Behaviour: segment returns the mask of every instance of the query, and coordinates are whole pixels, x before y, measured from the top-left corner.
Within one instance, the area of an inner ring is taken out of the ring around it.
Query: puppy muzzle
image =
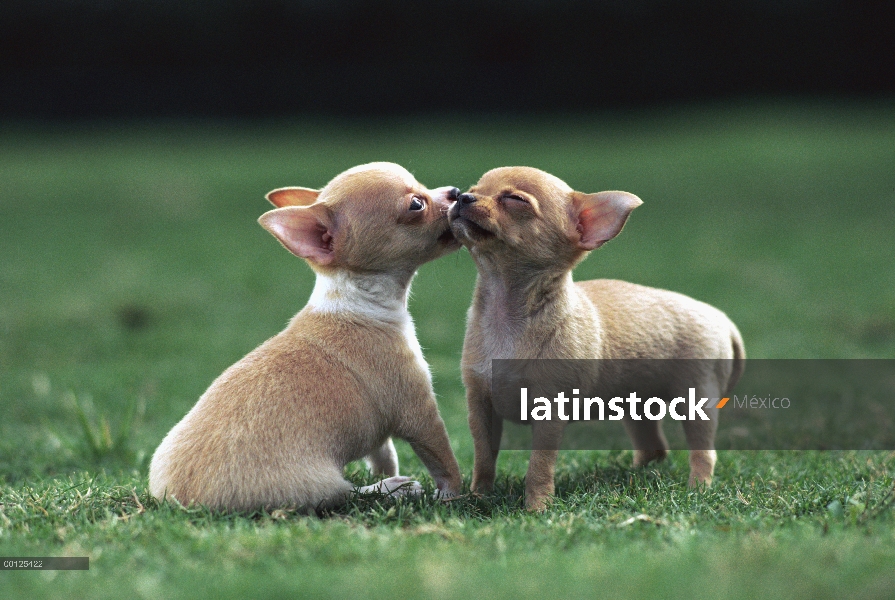
[[[449,220],[452,221],[455,219],[464,217],[463,210],[476,202],[476,197],[469,193],[459,194],[456,200],[452,205],[448,213]]]

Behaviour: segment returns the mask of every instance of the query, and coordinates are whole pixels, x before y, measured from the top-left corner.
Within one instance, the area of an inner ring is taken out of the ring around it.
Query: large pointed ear
[[[307,206],[313,204],[317,199],[321,190],[299,187],[286,187],[273,190],[266,195],[266,199],[274,205],[279,208],[287,206]]]
[[[615,237],[622,229],[631,211],[642,203],[638,197],[630,193],[619,191],[606,191],[593,194],[573,193],[573,201],[577,214],[576,230],[580,238],[578,242],[579,248],[589,251],[599,247],[607,241]]]
[[[280,241],[283,246],[295,255],[322,266],[328,265],[334,260],[333,238],[335,233],[332,215],[324,204],[305,207],[289,206],[272,210],[259,217],[259,223]]]

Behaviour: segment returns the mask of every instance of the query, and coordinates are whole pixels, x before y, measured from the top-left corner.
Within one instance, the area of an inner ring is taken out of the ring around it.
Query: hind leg
[[[661,429],[659,421],[646,420],[636,421],[626,417],[623,424],[634,446],[634,467],[642,467],[651,462],[664,460],[668,453],[668,444]]]
[[[709,408],[703,407],[703,411],[710,420],[700,420],[698,413],[695,420],[686,420],[682,422],[689,450],[690,473],[688,483],[691,488],[700,485],[711,485],[713,473],[717,458],[717,454],[714,448],[715,435],[717,430],[719,412],[717,408]],[[699,392],[696,397],[697,403],[704,397],[708,397],[709,401],[720,396],[718,383],[713,382],[698,388]]]
[[[394,477],[398,475],[399,471],[398,457],[393,443],[391,438],[388,438],[384,444],[372,452],[364,459],[369,468],[374,475],[384,475],[388,477]]]

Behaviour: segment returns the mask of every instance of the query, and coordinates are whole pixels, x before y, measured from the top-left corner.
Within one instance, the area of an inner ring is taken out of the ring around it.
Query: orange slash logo
[[[726,397],[720,399],[716,398],[711,401],[707,406],[707,408],[714,408],[721,409],[726,405],[730,398]]]

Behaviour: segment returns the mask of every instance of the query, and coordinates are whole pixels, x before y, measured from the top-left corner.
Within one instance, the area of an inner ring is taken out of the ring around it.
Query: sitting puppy
[[[149,475],[151,493],[158,499],[170,497],[186,505],[197,502],[221,510],[246,510],[289,506],[311,510],[342,504],[353,492],[420,493],[420,484],[398,474],[398,460],[390,435],[406,439],[431,473],[443,498],[460,493],[461,476],[436,404],[430,377],[406,304],[411,280],[420,265],[459,248],[450,230],[445,212],[460,191],[450,186],[429,191],[401,166],[389,163],[374,163],[353,168],[339,175],[320,191],[302,188],[280,188],[267,195],[276,208],[258,219],[289,251],[306,260],[316,274],[316,283],[308,303],[283,330],[220,375],[186,416],[169,432],[152,458]],[[366,456],[372,470],[389,478],[358,490],[342,476],[345,464]]]
[[[700,395],[719,396],[732,389],[742,371],[745,357],[741,336],[732,322],[718,309],[676,293],[613,280],[573,283],[570,270],[591,251],[617,235],[640,199],[625,192],[578,193],[553,175],[528,167],[509,167],[489,170],[469,192],[461,195],[448,214],[454,234],[469,250],[478,268],[478,277],[468,320],[462,363],[475,456],[472,491],[490,491],[493,486],[504,418],[521,423],[518,403],[494,403],[491,393],[491,359],[680,359],[699,358],[722,359],[720,372],[706,373],[698,385]],[[554,467],[564,427],[555,421],[532,421],[533,449],[526,479],[526,508],[542,511],[554,489]],[[690,485],[710,484],[716,459],[714,448],[717,409],[705,409],[711,421],[683,421],[690,449]],[[671,364],[666,364],[665,372],[655,372],[657,361],[653,361],[648,374],[633,361],[624,361],[626,367],[602,370],[596,383],[599,390],[635,389],[647,382],[655,390],[668,390],[681,383]],[[657,421],[626,419],[625,424],[634,444],[636,466],[666,457],[668,446]]]

